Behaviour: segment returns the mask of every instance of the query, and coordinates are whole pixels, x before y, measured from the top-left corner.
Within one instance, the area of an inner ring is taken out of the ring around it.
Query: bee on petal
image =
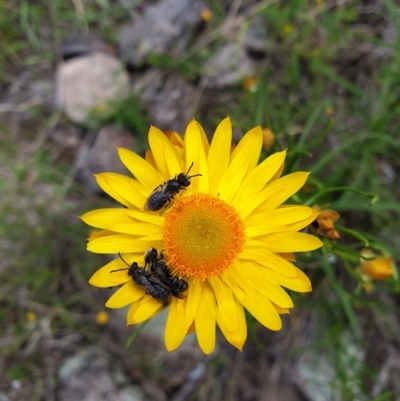
[[[191,178],[203,175],[201,174],[196,174],[189,177],[189,173],[194,163],[192,163],[186,173],[179,173],[178,175],[155,188],[149,196],[146,201],[144,208],[147,211],[157,211],[168,207],[171,203],[174,198],[174,196],[190,185],[191,181]]]
[[[158,282],[152,280],[152,273],[144,268],[139,267],[138,262],[133,262],[130,266],[122,257],[120,253],[119,255],[121,259],[128,267],[128,268],[113,270],[109,272],[111,273],[123,270],[128,270],[128,275],[132,277],[132,281],[138,286],[144,290],[147,294],[151,296],[157,301],[167,306],[171,298],[171,291],[165,286]]]
[[[171,293],[171,294],[177,298],[184,299],[183,293],[189,288],[188,283],[184,280],[178,277],[173,275],[165,261],[164,261],[162,252],[160,252],[160,257],[158,257],[158,251],[154,248],[149,248],[146,252],[144,257],[145,261],[145,266],[148,265],[150,266],[151,277],[150,280],[157,280],[154,282],[165,286]]]

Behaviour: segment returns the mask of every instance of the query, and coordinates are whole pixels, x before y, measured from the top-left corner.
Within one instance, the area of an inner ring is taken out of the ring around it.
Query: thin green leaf
[[[366,238],[357,231],[340,226],[335,226],[336,230],[340,232],[340,233],[344,233],[349,235],[357,239],[362,242],[365,247],[370,247],[368,239]]]
[[[147,324],[150,321],[148,320],[139,325],[136,330],[132,333],[130,337],[128,338],[126,346],[129,348],[131,344],[135,341],[138,336]]]
[[[337,73],[334,69],[317,59],[312,60],[312,67],[317,71],[346,90],[359,97],[361,97],[364,93],[362,89],[339,75]]]
[[[325,256],[321,265],[323,270],[327,277],[330,281],[333,289],[337,295],[340,302],[342,306],[344,312],[348,320],[353,333],[357,340],[361,342],[361,331],[353,308],[350,300],[349,299],[350,297],[342,287],[337,279],[332,267],[328,261],[326,252],[326,248],[324,245],[323,250]]]
[[[347,186],[336,186],[338,187],[325,188],[321,190],[304,202],[305,205],[314,205],[317,201],[319,198],[328,193],[333,192],[342,191],[346,191],[353,192],[366,197],[370,198],[371,200],[370,204],[373,204],[377,202],[379,198],[378,198],[377,194],[364,191],[360,190],[359,189]]]

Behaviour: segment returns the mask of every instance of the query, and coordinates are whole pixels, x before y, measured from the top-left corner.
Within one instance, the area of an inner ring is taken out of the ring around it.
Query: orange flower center
[[[217,197],[206,194],[194,194],[176,200],[166,216],[163,234],[164,252],[174,273],[179,275],[196,277],[202,279],[220,274],[232,265],[242,250],[245,240],[245,232],[244,225],[234,208]]]

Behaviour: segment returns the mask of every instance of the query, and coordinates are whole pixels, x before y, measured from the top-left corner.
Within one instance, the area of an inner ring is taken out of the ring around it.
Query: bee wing
[[[154,205],[157,205],[166,195],[165,196],[166,188],[167,186],[164,184],[157,187],[152,191],[148,197],[144,206],[145,211],[153,211],[157,210]]]
[[[152,283],[157,284],[167,290],[170,291],[171,289],[168,285],[157,278],[153,276],[149,278],[149,281]]]

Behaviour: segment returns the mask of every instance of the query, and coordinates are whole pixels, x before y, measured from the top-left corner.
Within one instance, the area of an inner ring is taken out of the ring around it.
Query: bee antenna
[[[194,175],[186,177],[189,179],[197,176],[202,176],[202,174],[196,174]]]
[[[121,271],[126,270],[130,270],[127,268],[122,268],[124,269],[119,269],[110,271],[110,273]]]
[[[192,162],[186,174],[186,176],[188,176],[190,171],[194,164],[194,162]]]
[[[190,176],[189,177],[189,173],[194,164],[194,162],[192,162],[190,166],[185,175],[187,179],[188,177],[188,179],[198,176],[202,176],[202,174],[197,174]]]
[[[118,254],[121,260],[129,267],[131,266],[123,259],[123,258],[121,253],[119,252]],[[124,269],[120,269],[119,270],[115,270],[113,271],[126,270]]]

